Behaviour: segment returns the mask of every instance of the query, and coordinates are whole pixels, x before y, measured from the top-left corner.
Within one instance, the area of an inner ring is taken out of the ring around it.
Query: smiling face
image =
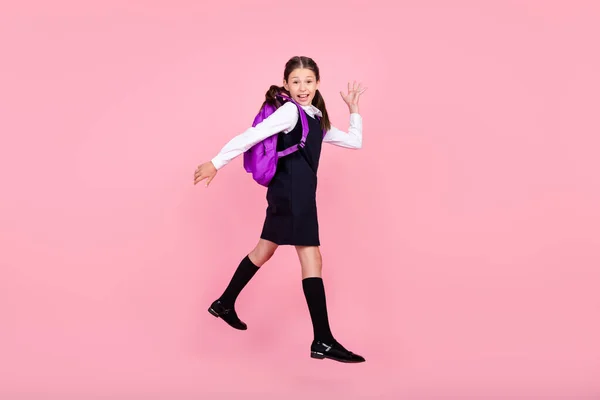
[[[297,102],[302,105],[311,105],[316,93],[316,92],[319,87],[319,82],[315,74],[311,69],[303,68],[297,68],[292,71],[284,82],[285,89],[289,92],[291,97]]]

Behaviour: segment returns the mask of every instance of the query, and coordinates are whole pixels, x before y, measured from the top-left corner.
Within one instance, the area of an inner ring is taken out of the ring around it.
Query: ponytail
[[[317,90],[313,99],[312,104],[321,111],[322,117],[320,122],[322,130],[326,132],[330,130],[331,125],[328,114],[326,108],[324,99],[319,90]]]
[[[272,105],[276,107],[277,108],[281,106],[282,105],[280,100],[277,96],[278,94],[283,93],[287,95],[289,95],[289,93],[284,89],[286,88],[274,85],[271,85],[265,95],[265,100],[263,104],[263,106],[266,104]]]

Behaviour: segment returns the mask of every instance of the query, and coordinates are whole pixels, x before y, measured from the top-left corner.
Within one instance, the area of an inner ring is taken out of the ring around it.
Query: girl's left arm
[[[350,113],[350,123],[348,131],[347,133],[333,126],[331,128],[324,137],[323,141],[327,143],[346,148],[355,149],[360,149],[362,146],[362,116],[358,113]]]
[[[332,126],[331,128],[326,134],[323,141],[328,143],[347,148],[358,149],[362,147],[362,118],[359,112],[359,100],[360,96],[366,89],[355,81],[352,85],[349,81],[347,94],[340,92],[342,98],[349,108],[350,114],[350,125],[347,133],[340,130]]]

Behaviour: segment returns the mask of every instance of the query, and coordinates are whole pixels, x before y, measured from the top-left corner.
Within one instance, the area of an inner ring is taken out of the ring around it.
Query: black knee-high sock
[[[252,263],[252,262],[247,255],[240,263],[230,281],[229,284],[219,299],[224,305],[232,307],[241,291],[256,273],[259,269],[259,267]]]
[[[334,340],[330,327],[328,317],[325,292],[322,278],[318,277],[309,277],[302,280],[303,290],[309,310],[313,326],[314,340],[326,342],[329,342]]]

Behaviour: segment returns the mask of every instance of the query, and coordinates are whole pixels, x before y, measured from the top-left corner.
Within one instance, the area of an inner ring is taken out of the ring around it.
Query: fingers
[[[203,171],[202,165],[198,166],[194,173],[194,184],[196,184],[203,180],[207,178],[207,176]]]
[[[206,180],[205,185],[207,188],[214,178],[216,174],[209,175],[204,173],[205,172],[197,171],[196,172],[194,176],[194,185],[198,184],[199,183],[204,180]]]
[[[194,185],[195,185],[203,180],[208,178],[207,176],[203,175],[198,175],[200,176],[196,176],[194,180]]]
[[[357,92],[356,93],[356,97],[355,95],[356,101],[358,103],[360,96],[365,92],[367,88],[366,87],[364,88],[359,88]]]
[[[362,87],[362,83],[355,81],[351,82],[348,82],[348,94],[353,94],[358,93],[360,94],[362,93],[367,89]]]
[[[358,104],[359,99],[360,95],[368,89],[366,87],[362,87],[362,83],[355,81],[348,82],[348,93],[344,95],[343,91],[340,91],[340,94],[343,100],[348,104]]]
[[[217,170],[211,162],[207,162],[198,166],[194,173],[194,185],[195,185],[204,180],[206,180],[205,185],[207,188],[217,174]]]
[[[206,179],[205,186],[208,187],[210,183],[211,183],[215,176],[215,175],[210,176],[204,175],[202,175],[200,176],[194,180],[194,185],[195,185],[202,181]]]

